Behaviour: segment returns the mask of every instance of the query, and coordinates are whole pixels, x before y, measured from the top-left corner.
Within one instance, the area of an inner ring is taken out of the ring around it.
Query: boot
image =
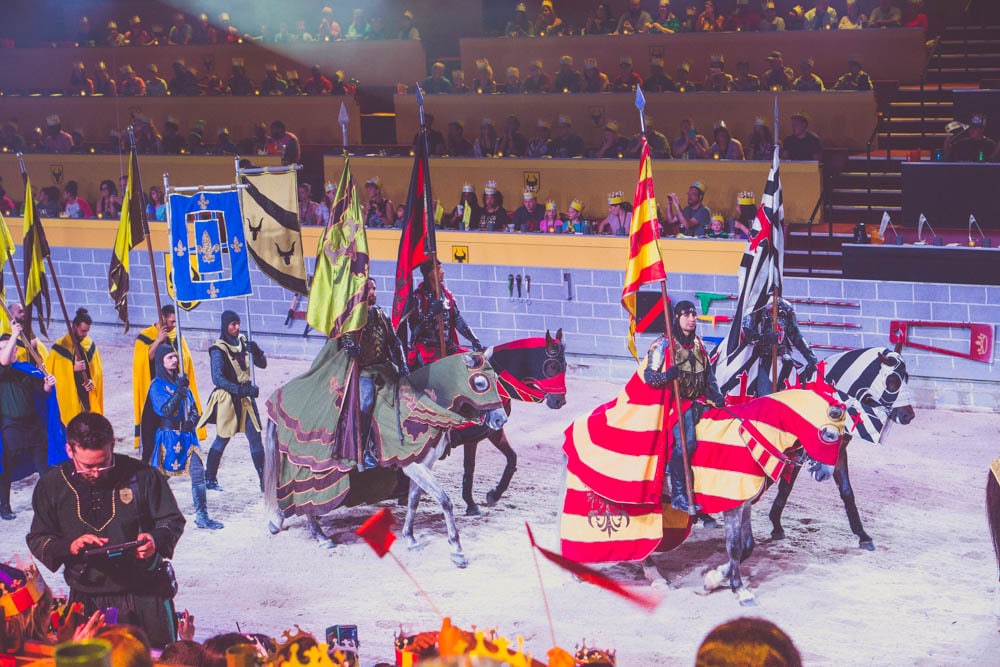
[[[15,513],[13,513],[10,503],[4,503],[0,505],[0,519],[5,520],[14,520],[16,517]]]
[[[223,524],[210,518],[207,511],[206,487],[202,485],[193,485],[192,489],[192,493],[195,509],[196,525],[198,528],[214,530],[224,528]]]
[[[692,514],[701,510],[701,506],[696,504],[693,513],[689,506],[685,481],[685,472],[683,458],[678,445],[672,454],[669,462],[668,471],[670,475],[670,502],[674,509],[687,513]]]
[[[217,475],[218,469],[220,465],[222,456],[221,452],[210,449],[208,453],[205,475],[205,485],[206,489],[217,491],[222,491],[222,487],[218,484]]]
[[[197,528],[215,530],[223,528],[224,524],[218,521],[211,519],[208,514],[206,508],[196,510],[195,517],[196,517],[195,521]]]
[[[264,468],[259,466],[256,470],[259,480],[259,488],[262,494],[264,491],[264,479],[263,481],[264,473]]]

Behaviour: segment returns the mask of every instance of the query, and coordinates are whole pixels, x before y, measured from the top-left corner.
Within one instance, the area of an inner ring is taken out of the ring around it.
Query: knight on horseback
[[[410,366],[415,367],[429,363],[447,355],[467,352],[468,349],[459,345],[458,333],[472,344],[472,349],[479,353],[486,350],[464,319],[451,292],[444,285],[445,274],[440,261],[428,260],[419,265],[423,280],[413,293],[416,307],[409,317],[408,321],[411,332],[411,347],[409,355]],[[446,350],[442,355],[437,315],[441,315],[443,326]],[[434,298],[434,270],[436,270],[436,282],[440,289],[441,299]]]
[[[755,389],[755,396],[765,396],[774,392],[771,375],[772,361],[772,352],[776,344],[779,361],[778,387],[784,387],[784,381],[790,377],[792,367],[794,363],[791,355],[793,347],[800,352],[807,364],[804,370],[797,374],[809,379],[816,370],[818,359],[801,333],[793,306],[787,300],[779,298],[777,306],[777,326],[775,326],[772,307],[768,305],[747,315],[741,323],[743,337],[754,347],[759,359],[759,367]]]
[[[399,377],[409,375],[409,368],[402,344],[392,328],[390,319],[377,304],[377,290],[375,280],[369,278],[366,285],[366,300],[368,309],[367,322],[363,329],[344,336],[340,339],[343,348],[349,356],[357,362],[359,374],[359,405],[361,416],[362,449],[358,467],[360,471],[378,466],[378,455],[369,436],[372,424],[372,416],[377,392],[385,386],[394,387]]]
[[[683,300],[677,303],[674,309],[673,339],[668,359],[666,335],[660,336],[649,348],[643,378],[646,384],[655,388],[660,388],[677,379],[682,400],[689,403],[673,427],[673,446],[667,468],[670,479],[670,502],[675,509],[685,512],[689,512],[688,495],[685,481],[686,475],[680,430],[682,422],[689,463],[692,458],[697,445],[695,430],[696,425],[706,410],[713,404],[719,408],[725,403],[710,366],[709,357],[703,341],[695,332],[697,323],[695,306],[691,301]],[[701,508],[696,505],[695,512]],[[672,359],[672,365],[667,365]]]

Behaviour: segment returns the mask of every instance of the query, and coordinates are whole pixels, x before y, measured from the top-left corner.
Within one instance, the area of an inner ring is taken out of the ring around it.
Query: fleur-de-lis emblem
[[[976,351],[980,356],[986,353],[987,345],[987,337],[984,333],[979,333],[974,343]]]
[[[243,245],[235,235],[230,246],[233,252],[237,254],[241,253]]]
[[[206,230],[202,237],[202,241],[200,246],[198,246],[198,251],[201,256],[203,261],[207,264],[213,263],[215,259],[215,253],[219,252],[220,248],[218,244],[212,245],[210,236]]]
[[[207,209],[210,203],[206,196],[204,192],[202,192],[200,197],[197,202],[198,206],[203,210]]]
[[[181,240],[178,240],[174,250],[178,257],[182,257],[185,255],[186,249]]]
[[[218,295],[219,291],[214,282],[210,284],[208,291],[210,297],[214,299]]]

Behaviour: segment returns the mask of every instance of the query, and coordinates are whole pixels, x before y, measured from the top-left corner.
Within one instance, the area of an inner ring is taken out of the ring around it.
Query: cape
[[[84,410],[78,392],[73,366],[73,346],[69,332],[54,343],[46,361],[47,370],[57,379],[55,389],[64,425]],[[103,368],[100,355],[92,339],[85,337],[80,344],[88,363],[90,375],[94,383],[94,389],[89,393],[90,411],[103,414]]]
[[[153,360],[149,358],[149,351],[157,335],[157,326],[151,325],[138,334],[134,348],[133,359],[133,402],[135,422],[134,445],[136,449],[140,449],[140,426],[144,407],[152,378],[152,372]],[[193,359],[185,339],[181,336],[181,348],[183,360],[183,374],[190,379],[190,390],[194,398],[195,404],[201,406],[194,369]],[[176,348],[177,335],[176,329],[168,335],[169,342]],[[198,439],[207,439],[207,429],[203,428],[197,431]]]
[[[67,460],[65,428],[61,419],[58,401],[55,390],[47,392],[40,389],[34,392],[35,407],[48,434],[48,466],[55,466]],[[16,481],[27,477],[36,472],[29,450],[25,450],[26,455],[14,463],[11,480]],[[32,364],[16,361],[10,366],[15,370],[44,381],[45,374]],[[3,452],[2,431],[0,431],[0,472],[3,472]]]

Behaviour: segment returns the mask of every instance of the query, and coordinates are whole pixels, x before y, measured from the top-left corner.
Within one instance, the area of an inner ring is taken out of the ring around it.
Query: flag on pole
[[[388,552],[396,537],[393,531],[395,520],[388,508],[383,507],[360,526],[355,533],[364,539],[380,558],[384,557]]]
[[[164,254],[165,277],[168,296],[181,309],[188,312],[193,310],[201,303],[198,301],[179,301],[176,296],[173,275],[173,254],[169,251]]]
[[[251,295],[251,288],[248,257],[238,193],[235,187],[231,190],[194,193],[190,195],[171,193],[168,200],[171,251],[174,262],[174,283],[176,299],[180,301],[203,301]]]
[[[397,260],[394,301],[392,311],[392,324],[397,330],[404,314],[408,311],[413,292],[413,271],[436,251],[436,247],[430,200],[429,164],[422,136],[415,148],[414,160]]]
[[[3,269],[9,260],[11,263],[11,269],[14,270],[13,257],[15,249],[15,244],[5,219],[2,213],[0,213],[0,255],[0,294],[0,298],[6,303],[6,294],[4,282],[4,274]],[[5,311],[0,310],[0,331],[10,331],[10,323]]]
[[[45,274],[44,261],[49,255],[50,251],[41,223],[35,212],[33,195],[29,177],[25,173],[24,233],[23,241],[25,289],[25,319],[26,329],[30,327],[32,308],[37,309],[39,329],[42,334],[47,336],[47,327],[51,319],[51,304],[48,287],[48,281]]]
[[[635,343],[636,327],[636,300],[639,289],[645,284],[667,279],[658,242],[659,237],[649,144],[643,134],[639,173],[633,204],[633,210],[630,233],[629,254],[621,300],[623,306],[629,314],[628,348],[634,357],[638,359]]]
[[[751,228],[751,234],[739,268],[739,293],[730,331],[718,348],[715,373],[719,387],[724,395],[738,387],[741,374],[750,374],[749,386],[756,386],[753,374],[757,372],[759,357],[754,348],[742,335],[742,323],[744,318],[760,309],[768,307],[772,294],[780,293],[783,271],[784,233],[784,216],[779,169],[779,149],[775,146],[770,172],[756,217]]]
[[[125,333],[129,331],[130,324],[129,319],[127,297],[130,286],[130,251],[145,240],[145,236],[142,222],[143,210],[143,199],[141,193],[136,193],[135,186],[138,168],[136,152],[133,148],[130,155],[127,181],[120,221],[117,231],[108,274],[108,283],[109,293],[117,311],[119,318],[125,325]]]
[[[304,295],[308,294],[307,280],[298,209],[296,171],[289,170],[279,173],[239,174],[239,180],[245,187],[241,190],[240,195],[248,251],[262,272],[281,286],[296,293]]]
[[[310,326],[332,338],[363,328],[367,321],[366,289],[369,273],[369,260],[368,245],[364,223],[364,214],[359,203],[350,169],[349,159],[345,159],[345,165],[337,190],[329,222],[318,247],[315,272],[312,280],[306,319]]]

